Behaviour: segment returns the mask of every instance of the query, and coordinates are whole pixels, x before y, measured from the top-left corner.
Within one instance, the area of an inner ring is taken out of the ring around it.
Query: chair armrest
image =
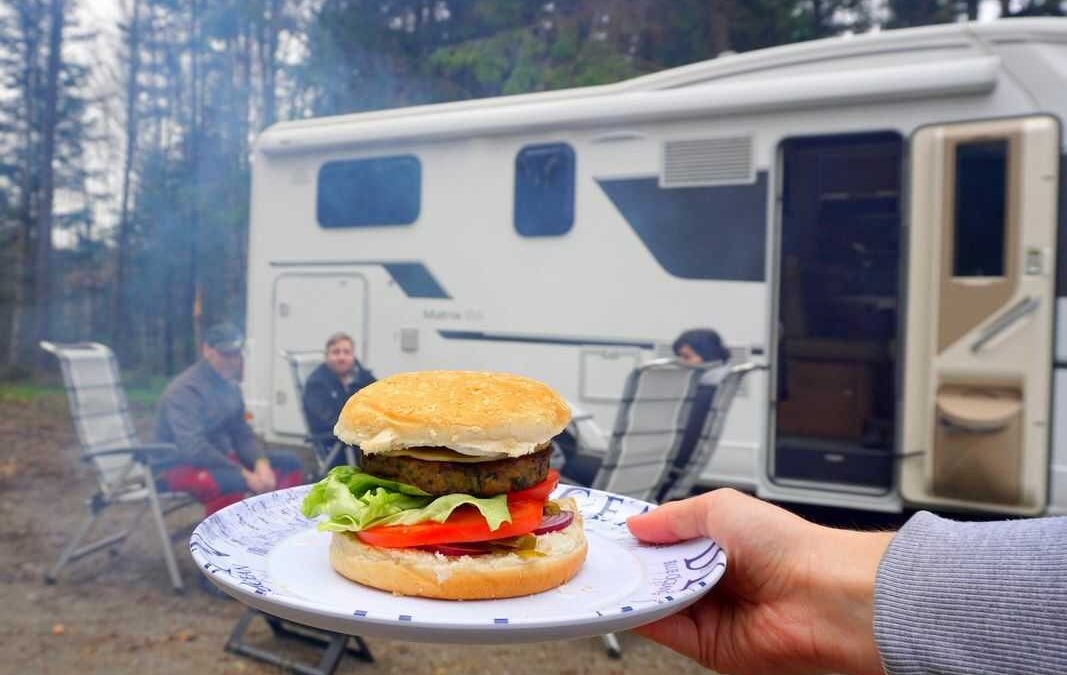
[[[769,370],[769,365],[765,363],[749,362],[744,362],[731,367],[730,371],[739,374],[743,377],[752,372],[758,370],[765,371]]]
[[[92,458],[120,455],[132,455],[137,462],[145,463],[178,455],[177,445],[165,443],[148,443],[131,446],[107,449],[92,453]]]
[[[608,437],[598,425],[592,415],[584,415],[580,418],[573,418],[569,426],[576,443],[576,451],[582,454],[601,456],[607,453],[608,445]]]
[[[606,453],[608,445],[608,437],[597,424],[593,415],[569,400],[564,399],[573,414],[567,428],[575,440],[575,450],[582,454],[601,456]]]

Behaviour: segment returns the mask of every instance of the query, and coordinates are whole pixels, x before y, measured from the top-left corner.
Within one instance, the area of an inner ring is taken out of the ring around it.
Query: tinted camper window
[[[410,225],[418,218],[421,204],[421,165],[417,157],[401,156],[328,162],[319,169],[317,191],[317,219],[321,227],[333,228]]]
[[[955,242],[954,259],[954,277],[999,277],[1004,275],[1005,261],[1008,140],[995,140],[964,143],[956,145],[954,231]]]
[[[568,144],[552,144],[527,146],[517,154],[515,168],[515,188],[514,225],[519,234],[531,237],[563,235],[572,228],[574,219],[575,179],[575,156],[573,150]]]

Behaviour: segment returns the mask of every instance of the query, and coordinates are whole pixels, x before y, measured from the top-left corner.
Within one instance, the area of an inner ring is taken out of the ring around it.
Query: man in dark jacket
[[[309,376],[305,384],[303,402],[310,433],[315,437],[332,440],[334,426],[345,403],[356,391],[376,381],[372,372],[362,366],[355,357],[354,341],[348,334],[340,332],[331,336],[326,343],[324,363],[317,367]]]
[[[160,400],[156,436],[159,441],[174,444],[178,449],[178,457],[157,471],[158,478],[169,490],[187,492],[204,504],[206,516],[243,498],[247,492],[260,493],[301,484],[303,478],[301,462],[294,454],[280,452],[264,453],[245,417],[244,399],[237,383],[243,365],[242,354],[243,336],[236,326],[226,323],[213,326],[205,332],[199,361],[178,375],[165,389]]]

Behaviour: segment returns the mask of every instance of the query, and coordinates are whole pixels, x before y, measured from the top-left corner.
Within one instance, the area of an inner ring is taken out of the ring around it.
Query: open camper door
[[[1040,514],[1047,504],[1058,170],[1059,130],[1054,117],[1037,116],[924,127],[911,140],[910,204],[901,440],[900,488],[903,500],[914,505],[1024,514]]]

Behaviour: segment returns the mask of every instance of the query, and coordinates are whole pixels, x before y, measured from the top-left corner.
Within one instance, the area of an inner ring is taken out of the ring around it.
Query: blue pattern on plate
[[[267,561],[270,553],[282,542],[313,527],[315,523],[301,515],[299,507],[310,486],[301,486],[256,496],[226,508],[205,519],[192,534],[189,547],[195,559],[207,573],[254,595],[294,604],[292,596],[270,576]],[[588,611],[589,616],[605,617],[615,614],[630,613],[642,607],[679,601],[708,587],[708,580],[717,581],[725,568],[726,558],[720,547],[711,541],[694,554],[665,558],[658,563],[659,567],[649,571],[647,588],[637,594],[625,598],[629,604]],[[625,497],[580,487],[560,485],[552,498],[575,497],[586,524],[586,529],[626,550],[651,549],[671,550],[671,547],[644,544],[633,538],[626,526],[626,518],[649,511],[652,505]],[[408,622],[419,621],[413,614],[385,614],[359,609],[348,615],[378,621]],[[509,626],[523,623],[523,619],[488,616],[483,620],[486,625]]]

